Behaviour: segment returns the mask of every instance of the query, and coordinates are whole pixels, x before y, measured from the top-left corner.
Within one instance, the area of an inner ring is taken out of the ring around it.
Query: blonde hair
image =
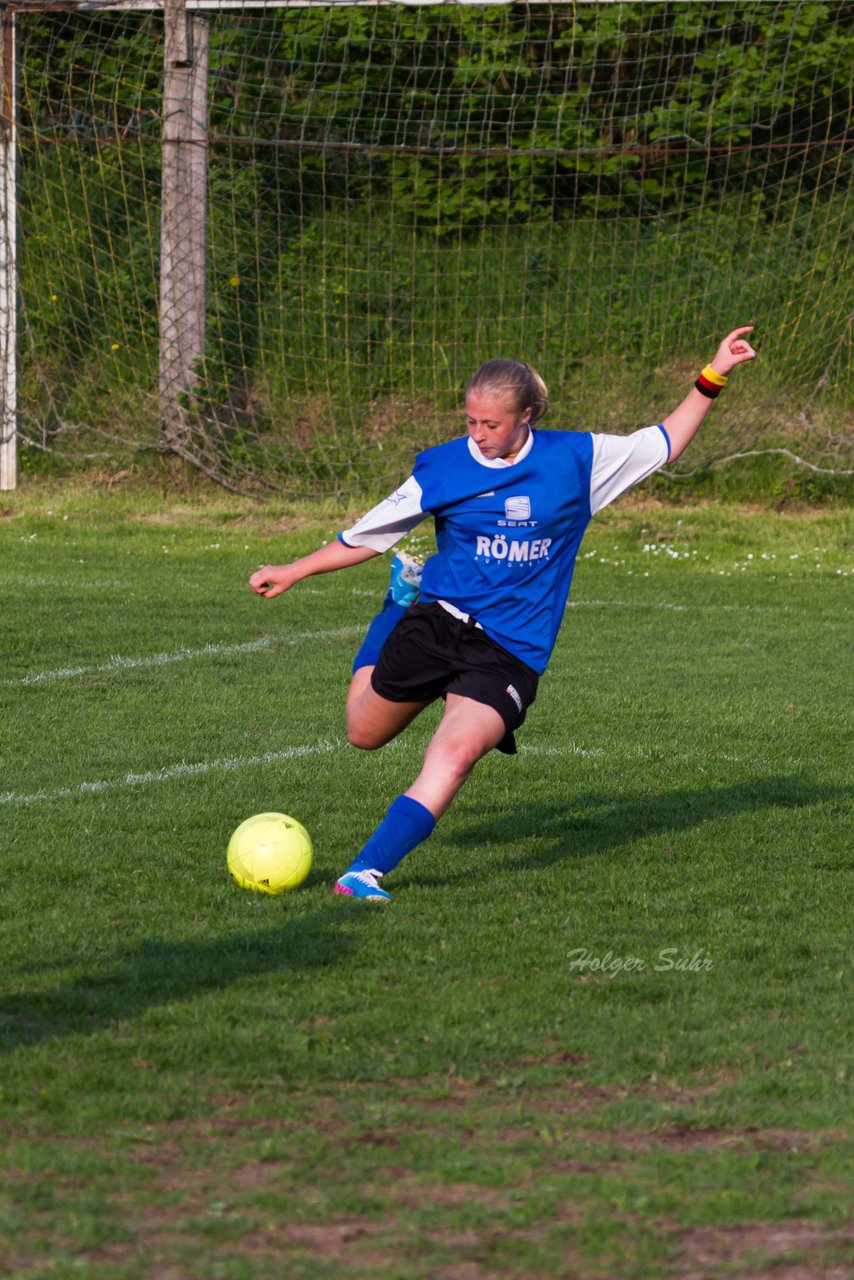
[[[478,368],[467,385],[466,396],[471,392],[495,394],[511,391],[515,398],[515,410],[520,413],[527,408],[531,408],[530,425],[534,425],[544,417],[549,408],[548,391],[543,379],[531,366],[524,362],[497,358],[487,361]]]

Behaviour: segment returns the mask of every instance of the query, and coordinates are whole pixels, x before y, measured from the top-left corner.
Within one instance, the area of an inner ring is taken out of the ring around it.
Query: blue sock
[[[397,866],[404,856],[430,835],[434,828],[436,819],[428,809],[417,801],[405,795],[401,795],[392,802],[385,817],[347,871],[374,870],[384,874]]]
[[[406,607],[397,604],[389,591],[384,601],[380,612],[372,621],[354,660],[351,672],[367,665],[375,666],[384,642],[407,612]]]

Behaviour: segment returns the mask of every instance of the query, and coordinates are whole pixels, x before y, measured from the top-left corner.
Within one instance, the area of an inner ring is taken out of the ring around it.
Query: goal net
[[[142,450],[176,454],[242,493],[350,496],[397,482],[418,450],[461,430],[461,391],[475,366],[494,355],[526,359],[543,374],[553,399],[548,426],[621,432],[661,419],[677,402],[730,327],[754,322],[760,360],[736,376],[676,474],[764,457],[816,476],[854,470],[852,179],[854,168],[854,3],[646,1],[637,3],[200,5],[183,18],[182,47],[170,49],[162,11],[69,6],[17,11],[18,390],[16,416],[22,467],[122,464]]]

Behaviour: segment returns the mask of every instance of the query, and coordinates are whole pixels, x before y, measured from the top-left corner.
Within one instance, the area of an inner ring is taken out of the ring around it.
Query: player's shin
[[[435,826],[436,818],[424,805],[408,796],[402,794],[393,801],[381,823],[348,868],[348,873],[370,870],[382,875],[392,870],[415,847],[429,837]]]

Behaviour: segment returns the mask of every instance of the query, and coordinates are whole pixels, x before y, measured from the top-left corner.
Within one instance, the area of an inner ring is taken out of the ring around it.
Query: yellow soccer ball
[[[255,815],[242,822],[232,834],[227,851],[227,866],[234,880],[243,888],[275,895],[294,888],[304,882],[312,863],[312,842],[306,830],[296,819],[280,813],[270,812]]]

